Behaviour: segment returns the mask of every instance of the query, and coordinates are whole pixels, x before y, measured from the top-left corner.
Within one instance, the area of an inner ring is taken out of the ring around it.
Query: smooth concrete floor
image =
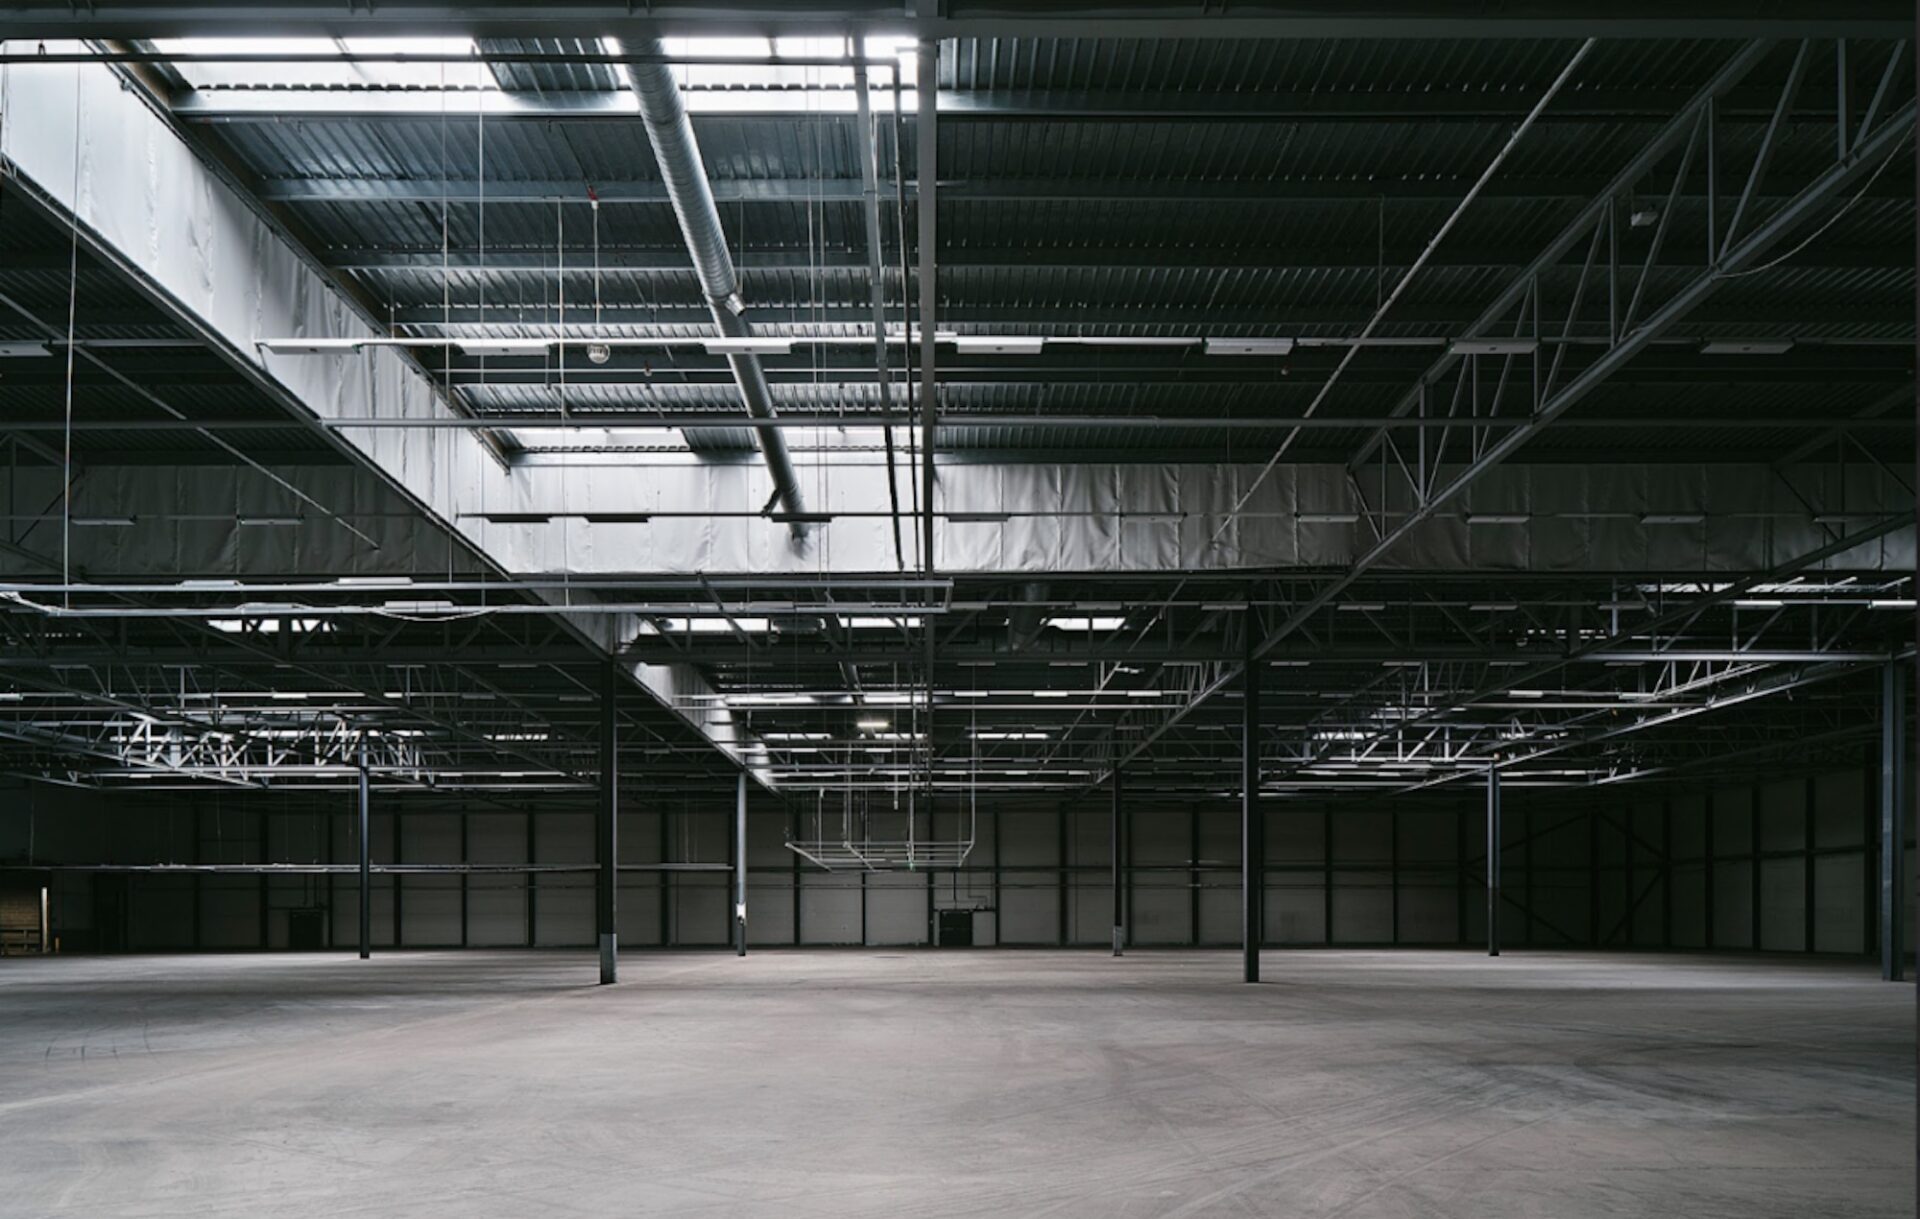
[[[1914,990],[1879,982],[1869,965],[1732,958],[1511,953],[1494,962],[1468,952],[1267,952],[1264,985],[1240,985],[1236,953],[866,950],[624,956],[621,985],[598,988],[590,955],[567,953],[187,956],[0,960],[0,1215],[17,1216],[1072,1215],[1497,1216],[1886,1216],[1914,1214]]]

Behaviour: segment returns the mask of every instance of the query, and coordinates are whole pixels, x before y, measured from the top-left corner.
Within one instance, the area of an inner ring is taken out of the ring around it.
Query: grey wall
[[[1831,774],[1600,800],[1508,789],[1503,820],[1503,942],[1510,946],[1873,952],[1877,923],[1876,774],[1864,765]],[[936,910],[973,910],[977,945],[1106,945],[1112,916],[1109,810],[1091,807],[1066,811],[979,811],[966,867],[937,873],[827,874],[784,849],[788,832],[811,838],[823,832],[781,811],[754,811],[748,818],[750,944],[907,945],[930,943]],[[1377,806],[1280,804],[1266,811],[1266,938],[1274,946],[1480,944],[1485,937],[1484,810],[1477,799],[1445,805],[1383,798]],[[114,800],[31,786],[0,800],[0,864],[347,863],[356,857],[349,809],[287,812],[200,796]],[[323,909],[334,945],[356,942],[357,904],[354,876],[55,872],[52,915],[64,947],[144,950],[285,948],[291,909]],[[586,946],[593,942],[593,874],[375,875],[370,899],[375,947]],[[1239,942],[1239,814],[1221,809],[1132,809],[1123,820],[1128,942],[1140,946],[1224,946]],[[722,948],[729,942],[732,801],[620,815],[620,855],[621,877],[618,926],[623,945]],[[593,862],[593,815],[406,806],[371,816],[373,862],[583,865]],[[959,813],[941,812],[921,836],[953,840],[968,832]],[[874,835],[905,836],[904,814],[881,814]]]
[[[1602,943],[1611,946],[1735,949],[1844,953],[1877,951],[1878,837],[1877,774],[1864,768],[1804,778],[1758,779],[1751,783],[1622,804],[1601,811],[1591,830],[1597,854],[1589,869]],[[1905,867],[1905,910],[1913,910],[1913,869]]]

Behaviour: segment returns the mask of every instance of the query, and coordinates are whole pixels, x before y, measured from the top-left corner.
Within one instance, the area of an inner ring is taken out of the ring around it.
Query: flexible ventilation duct
[[[656,61],[626,64],[627,79],[638,99],[648,137],[716,328],[723,337],[746,338],[753,332],[744,318],[736,274],[697,142],[662,42],[655,38],[640,41],[631,49]],[[777,500],[789,514],[805,514],[798,476],[779,427],[758,426],[754,430],[774,483]],[[771,421],[775,416],[770,390],[757,355],[731,352],[726,357],[749,416]],[[805,536],[806,523],[797,519],[790,522],[794,536]]]

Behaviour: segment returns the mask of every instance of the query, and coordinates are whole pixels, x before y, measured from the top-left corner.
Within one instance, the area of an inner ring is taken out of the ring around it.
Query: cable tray
[[[947,841],[908,840],[888,841],[788,841],[785,845],[791,851],[830,872],[856,871],[873,872],[954,868],[960,867],[973,848],[973,840]]]

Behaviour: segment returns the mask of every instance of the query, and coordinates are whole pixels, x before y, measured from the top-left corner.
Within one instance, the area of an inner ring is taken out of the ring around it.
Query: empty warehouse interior
[[[1912,6],[1864,0],[1589,5],[874,2],[63,4],[0,4],[0,1138],[0,1216],[372,1214],[1908,1215],[1915,1214],[1916,46]]]

